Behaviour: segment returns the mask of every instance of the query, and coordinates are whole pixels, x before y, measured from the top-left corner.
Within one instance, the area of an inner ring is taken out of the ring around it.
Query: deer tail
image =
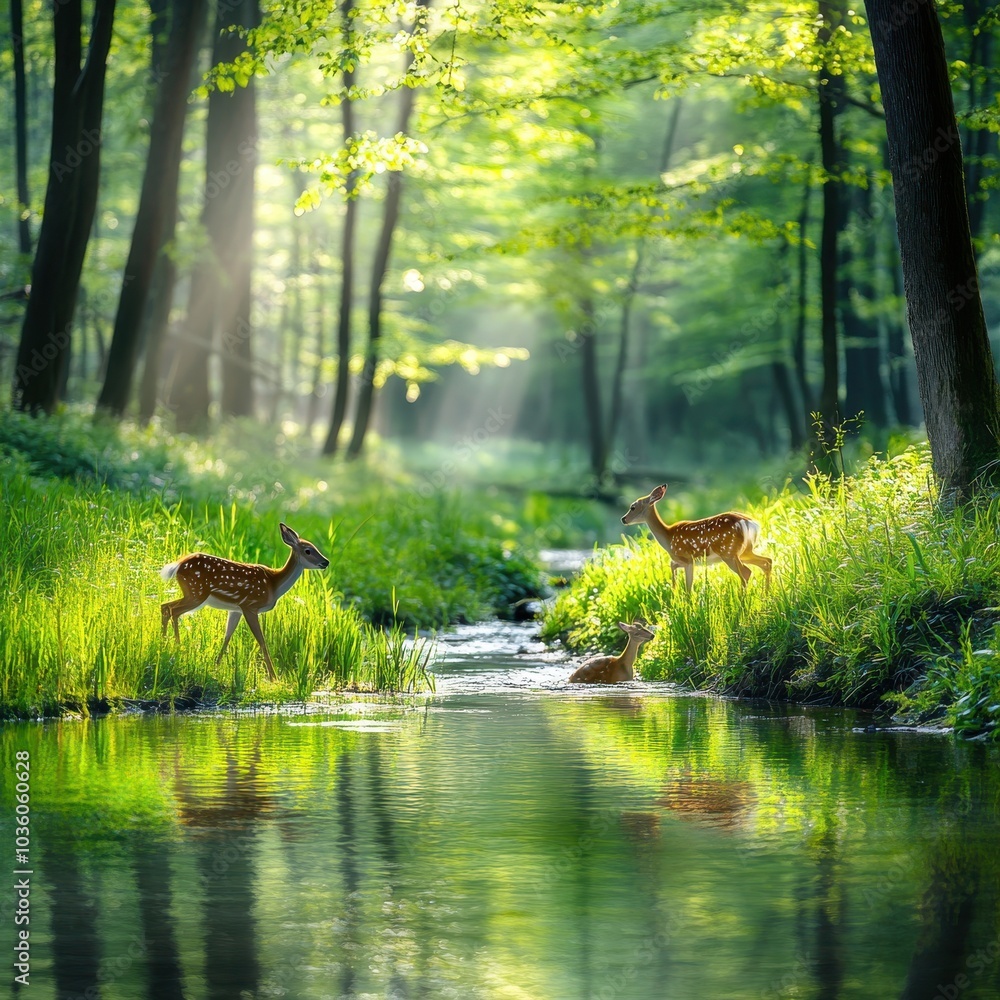
[[[175,576],[180,562],[174,562],[164,566],[160,572],[161,578],[164,580],[170,580]]]

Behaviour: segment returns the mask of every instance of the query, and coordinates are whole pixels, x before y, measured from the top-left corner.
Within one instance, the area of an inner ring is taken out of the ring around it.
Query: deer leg
[[[765,589],[769,589],[770,580],[773,562],[771,558],[754,553],[750,550],[743,553],[741,557],[744,562],[757,567],[761,569],[765,577]]]
[[[690,562],[683,564],[685,575],[686,588],[689,594],[693,589],[694,567],[693,562]]]
[[[261,629],[257,612],[244,610],[243,615],[252,633],[256,639],[262,651],[270,680],[274,681],[278,679]]]
[[[720,557],[725,564],[740,576],[741,582],[744,589],[746,588],[751,572],[750,568],[743,563],[738,556],[734,555],[728,556],[724,556],[720,555]]]
[[[221,663],[229,643],[242,615],[241,611],[229,611],[227,618],[227,623],[224,641],[221,649],[216,661],[216,665]]]
[[[165,635],[168,623],[172,621],[176,640],[180,641],[178,621],[180,616],[199,607],[202,602],[185,596],[172,601],[163,603],[161,607],[162,626],[161,633]]]

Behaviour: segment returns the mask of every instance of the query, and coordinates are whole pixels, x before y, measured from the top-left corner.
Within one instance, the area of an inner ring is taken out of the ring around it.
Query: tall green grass
[[[192,692],[227,701],[301,699],[320,688],[410,691],[430,686],[430,643],[406,637],[414,628],[431,629],[504,611],[542,588],[538,570],[507,522],[498,525],[481,501],[440,489],[416,491],[390,476],[376,478],[370,469],[262,455],[216,442],[220,458],[205,444],[152,431],[96,427],[74,414],[45,421],[6,413],[0,427],[0,607],[0,714],[30,716],[117,699],[165,700]],[[160,603],[180,595],[176,583],[159,578],[160,567],[194,550],[276,567],[288,557],[277,528],[283,519],[331,558],[329,570],[308,572],[261,622],[280,680],[269,684],[254,639],[241,623],[221,665],[213,664],[224,635],[225,614],[207,608],[181,619],[181,642],[160,635]]]
[[[913,718],[942,720],[967,733],[993,732],[1000,715],[1000,654],[993,628],[1000,618],[1000,498],[949,509],[938,504],[927,450],[917,447],[889,460],[872,459],[858,474],[839,483],[810,479],[806,493],[787,488],[746,510],[761,522],[764,551],[775,559],[772,586],[768,593],[757,570],[745,595],[735,574],[723,565],[697,569],[695,589],[689,596],[679,573],[676,587],[671,586],[668,555],[644,532],[599,552],[549,612],[542,630],[547,639],[562,637],[572,649],[609,649],[621,644],[615,622],[641,615],[659,626],[657,637],[645,646],[639,666],[644,677],[734,693],[875,707],[884,699]]]

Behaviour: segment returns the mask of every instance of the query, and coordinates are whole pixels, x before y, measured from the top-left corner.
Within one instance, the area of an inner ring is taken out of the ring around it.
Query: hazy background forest
[[[198,25],[180,167],[176,233],[165,241],[142,313],[134,377],[115,409],[196,431],[230,414],[250,415],[283,436],[327,441],[335,398],[347,405],[338,447],[362,447],[353,425],[370,337],[371,293],[388,200],[400,201],[382,291],[371,432],[405,442],[517,439],[602,473],[652,469],[668,474],[806,455],[813,411],[829,412],[832,379],[841,418],[864,412],[862,434],[881,451],[895,431],[910,439],[922,420],[905,320],[881,107],[863,14],[840,2],[796,5],[639,3],[555,4],[275,4],[191,4]],[[119,2],[107,64],[99,192],[73,319],[72,347],[59,399],[92,406],[116,377],[107,364],[139,204],[157,90],[168,80],[168,5]],[[19,242],[19,215],[34,240],[47,179],[55,60],[50,8],[39,1],[23,5],[28,206],[19,209],[15,163],[15,100],[0,107],[0,382],[11,385],[32,257]],[[970,211],[987,321],[997,312],[995,24],[981,3],[940,7],[965,149]],[[219,289],[249,289],[233,310],[246,347],[227,397],[224,322],[212,327],[194,275]],[[336,390],[348,205],[356,239],[350,257],[350,386]],[[238,150],[205,167],[209,105]],[[2,72],[12,93],[15,68],[10,19],[3,19]],[[213,78],[212,97],[200,81],[220,56],[246,62]],[[251,59],[227,25],[259,25]],[[220,253],[219,230],[252,254]],[[209,373],[202,399],[192,394],[191,370]],[[824,273],[835,290],[835,313],[822,296]],[[834,323],[836,365],[823,357]],[[238,255],[252,271],[240,278],[230,263]],[[210,217],[214,201],[227,206],[221,222]]]

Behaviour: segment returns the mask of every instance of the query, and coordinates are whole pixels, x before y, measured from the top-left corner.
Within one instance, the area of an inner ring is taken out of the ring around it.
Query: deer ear
[[[624,622],[619,621],[618,626],[621,630],[627,632],[630,626],[629,626]]]
[[[282,538],[285,542],[287,544],[291,546],[299,540],[297,534],[284,523],[280,523],[279,525]]]
[[[664,495],[667,488],[665,483],[654,488],[649,495],[649,500],[654,503],[659,501]]]

